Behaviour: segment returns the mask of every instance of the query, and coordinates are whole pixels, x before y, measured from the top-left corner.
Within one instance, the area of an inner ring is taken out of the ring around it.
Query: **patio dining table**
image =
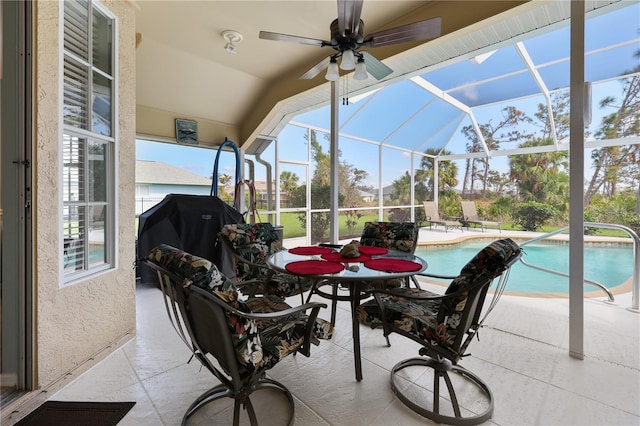
[[[362,374],[359,323],[357,316],[357,309],[362,299],[367,298],[366,284],[374,282],[384,283],[390,280],[408,277],[423,272],[428,266],[426,261],[417,256],[403,252],[363,246],[359,248],[361,254],[360,258],[343,258],[336,249],[319,246],[304,246],[276,252],[267,259],[267,265],[275,271],[291,274],[301,277],[313,278],[317,281],[311,291],[310,297],[314,292],[324,297],[322,292],[315,291],[322,282],[340,283],[348,287],[352,321],[352,333],[356,381],[362,381]]]

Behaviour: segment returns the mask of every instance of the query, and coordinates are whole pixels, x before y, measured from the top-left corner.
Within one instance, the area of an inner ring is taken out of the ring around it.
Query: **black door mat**
[[[17,423],[15,426],[115,426],[127,413],[135,404],[135,402],[83,402],[61,401],[47,401]]]

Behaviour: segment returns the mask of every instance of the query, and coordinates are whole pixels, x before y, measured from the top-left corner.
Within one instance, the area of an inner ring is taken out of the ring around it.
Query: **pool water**
[[[633,272],[633,255],[632,246],[619,244],[612,245],[596,244],[586,244],[584,250],[584,278],[601,283],[610,289],[623,283],[631,277]],[[419,246],[415,254],[426,260],[428,264],[427,273],[451,275],[456,275],[465,264],[480,250],[491,242],[486,240],[471,240],[458,245],[446,246]],[[510,278],[505,291],[512,292],[541,293],[568,293],[569,283],[568,278],[530,268],[519,262],[512,267]],[[569,243],[539,243],[526,244],[523,248],[524,252],[523,258],[527,263],[566,273],[569,273]],[[585,292],[598,291],[597,287],[590,285],[585,285]]]

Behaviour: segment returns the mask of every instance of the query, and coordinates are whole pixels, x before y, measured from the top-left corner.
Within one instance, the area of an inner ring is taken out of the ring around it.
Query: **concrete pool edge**
[[[542,232],[515,231],[498,233],[490,232],[458,235],[452,238],[428,241],[425,241],[424,236],[431,235],[433,231],[427,229],[426,235],[422,234],[417,247],[422,248],[430,247],[434,248],[455,246],[471,240],[486,240],[489,242],[504,238],[510,238],[519,243],[544,235]],[[629,237],[617,237],[585,235],[585,243],[594,244],[598,244],[633,245],[633,240]],[[511,291],[505,290],[503,295],[519,297],[538,298],[569,299],[568,288],[566,293],[542,293]],[[632,276],[621,283],[608,289],[615,296],[632,293]],[[569,234],[560,234],[538,242],[547,243],[561,242],[564,243],[569,243]],[[601,291],[596,290],[592,291],[585,291],[584,296],[585,299],[609,299]],[[419,277],[419,281],[437,286],[445,289],[449,283],[437,282],[424,277]],[[445,236],[450,237],[451,233],[442,233],[439,237],[441,238]]]
[[[467,241],[476,239],[481,240],[490,240],[492,241],[504,238],[510,238],[517,241],[526,241],[545,234],[544,233],[520,231],[514,232],[492,233],[487,233],[468,235],[460,235],[450,239],[442,239],[427,241],[420,239],[418,243],[418,247],[427,246],[443,246],[456,245]],[[599,236],[585,235],[585,242],[590,243],[616,243],[633,245],[633,240],[629,237],[621,237]],[[569,242],[569,234],[562,234],[553,236],[542,241],[548,241]]]

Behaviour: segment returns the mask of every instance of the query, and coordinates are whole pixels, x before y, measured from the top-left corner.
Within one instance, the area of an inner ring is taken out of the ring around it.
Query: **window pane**
[[[64,49],[72,53],[85,60],[88,60],[88,25],[88,3],[85,1],[66,1],[64,4]]]
[[[111,136],[112,120],[112,111],[111,107],[112,93],[111,87],[112,81],[98,73],[94,72],[93,77],[92,122],[92,131],[96,133]]]
[[[411,188],[410,161],[410,155],[406,152],[385,147],[382,152],[383,172],[383,188],[384,206],[390,206],[405,205],[410,203]]]
[[[307,171],[307,166],[301,165],[294,165],[283,163],[280,164],[280,202],[281,208],[301,208],[306,207],[307,203],[306,193]]]
[[[322,242],[328,242],[329,240],[330,212],[317,212],[315,213],[311,213],[311,244],[314,244]]]
[[[106,144],[92,141],[88,146],[88,178],[89,188],[88,201],[107,201],[107,175],[106,171],[107,165],[107,161]]]
[[[72,59],[65,57],[64,66],[64,92],[63,96],[64,106],[64,124],[84,129],[88,128],[87,117],[88,93],[88,84],[89,72],[87,67]]]
[[[411,221],[411,213],[410,208],[405,208],[396,207],[392,208],[383,210],[383,217],[385,221],[396,222],[407,222]]]
[[[297,238],[295,239],[305,238],[304,243],[302,240],[298,240],[291,242],[285,242],[284,246],[290,247],[294,247],[297,245],[301,245],[306,244],[306,234],[307,216],[305,212],[285,212],[281,214],[281,223],[283,227],[284,238],[286,239]]]
[[[309,157],[308,152],[308,133],[307,129],[291,125],[287,125],[279,135],[278,137],[279,151],[279,157],[282,159],[293,160],[307,162]]]
[[[81,206],[65,206],[63,210],[64,222],[63,232],[64,238],[64,268],[65,272],[79,270],[83,270],[85,249],[84,245],[85,237],[85,208]]]
[[[339,230],[339,239],[351,239],[360,237],[366,220],[374,220],[378,218],[376,212],[353,209],[351,210],[343,211],[339,213],[339,221],[340,225]]]
[[[377,205],[377,199],[379,152],[379,146],[343,137],[339,142],[341,156],[339,178],[339,193],[340,191],[339,204],[339,208],[364,207],[368,207]]]
[[[67,135],[64,135],[63,158],[64,163],[63,168],[63,200],[66,202],[84,201],[84,172],[85,140]]]
[[[107,74],[112,75],[112,36],[113,32],[112,27],[112,20],[103,15],[100,11],[93,9],[93,66]]]
[[[94,266],[106,263],[107,262],[105,246],[105,234],[106,228],[105,224],[106,218],[106,205],[102,205],[98,206],[89,206],[89,230],[88,234],[89,248],[89,266]]]

